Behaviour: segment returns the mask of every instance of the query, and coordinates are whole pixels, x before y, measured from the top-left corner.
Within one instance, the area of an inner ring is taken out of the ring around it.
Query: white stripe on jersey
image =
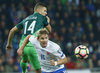
[[[55,71],[64,67],[63,63],[62,65],[52,66],[50,62],[50,60],[55,60],[56,61],[60,59],[63,59],[65,56],[65,54],[61,51],[60,46],[53,42],[49,40],[48,41],[47,47],[43,48],[41,47],[39,42],[38,42],[37,38],[36,38],[33,36],[32,35],[29,39],[29,40],[34,46],[37,52],[39,61],[40,61],[41,66],[41,70],[45,72],[51,72]]]

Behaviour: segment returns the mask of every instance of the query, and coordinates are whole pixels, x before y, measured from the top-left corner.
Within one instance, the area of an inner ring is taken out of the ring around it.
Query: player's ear
[[[40,11],[39,7],[37,10],[38,14]]]

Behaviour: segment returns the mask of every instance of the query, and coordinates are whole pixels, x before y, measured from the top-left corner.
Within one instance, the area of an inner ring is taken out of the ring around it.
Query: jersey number
[[[41,60],[45,60],[45,58],[43,54],[41,54]]]
[[[27,30],[27,27],[28,21],[25,22],[25,27],[24,34],[26,34],[26,31],[31,31],[31,35],[34,31],[34,28],[36,21],[33,21],[28,28]]]

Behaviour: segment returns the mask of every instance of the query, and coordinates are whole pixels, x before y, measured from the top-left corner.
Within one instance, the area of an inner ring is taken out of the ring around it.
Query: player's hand
[[[6,46],[6,50],[11,50],[12,49],[12,45],[7,44]]]
[[[54,60],[50,60],[51,65],[54,66],[55,66],[55,61]]]
[[[50,23],[50,18],[47,16],[46,15],[48,22],[49,25]]]
[[[18,49],[17,51],[18,55],[21,55],[19,56],[24,55],[24,53],[22,49]]]

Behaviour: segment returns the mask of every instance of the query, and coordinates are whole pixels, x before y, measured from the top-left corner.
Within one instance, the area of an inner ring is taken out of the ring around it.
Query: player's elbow
[[[49,31],[51,34],[52,30],[51,26],[50,25]]]
[[[46,28],[49,32],[50,34],[52,31],[52,27],[51,29],[50,23],[47,27],[46,25]]]
[[[10,33],[15,33],[12,28],[10,31]]]
[[[10,31],[10,33],[14,33],[20,30],[15,26],[16,27],[13,27]]]
[[[49,30],[49,33],[53,32],[52,31],[51,27]]]
[[[65,56],[64,60],[64,64],[68,63],[67,62],[67,58]]]
[[[64,64],[66,64],[67,63],[67,59],[66,59]]]

